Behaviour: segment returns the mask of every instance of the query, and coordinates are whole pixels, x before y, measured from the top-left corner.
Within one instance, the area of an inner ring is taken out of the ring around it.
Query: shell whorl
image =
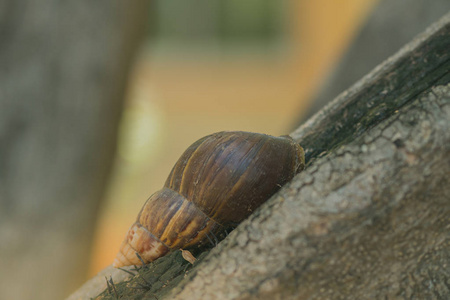
[[[164,186],[177,192],[196,204],[207,215],[222,225],[232,223],[237,224],[249,215],[248,210],[252,211],[267,199],[267,194],[271,195],[294,176],[303,165],[304,156],[302,148],[289,137],[275,137],[262,134],[243,132],[220,132],[203,138],[189,147],[175,165]],[[231,201],[232,205],[228,205]]]
[[[205,137],[192,144],[182,155],[173,168],[162,189],[151,196],[146,202],[122,244],[119,254],[113,265],[117,267],[134,264],[141,264],[133,250],[138,253],[147,263],[164,255],[172,249],[185,248],[200,244],[205,241],[207,234],[219,231],[225,227],[236,225],[249,215],[305,166],[303,149],[289,137],[277,137],[261,134],[245,132],[220,132]]]

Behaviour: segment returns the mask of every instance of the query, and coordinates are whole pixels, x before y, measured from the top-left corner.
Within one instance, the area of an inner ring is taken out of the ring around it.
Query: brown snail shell
[[[246,132],[219,132],[200,139],[189,147],[182,155],[173,168],[162,189],[153,194],[146,202],[140,212],[135,223],[130,228],[112,266],[117,267],[142,264],[136,253],[146,262],[151,262],[174,249],[188,248],[200,245],[208,241],[208,234],[215,234],[230,226],[235,226],[247,217],[258,207],[267,200],[283,185],[292,179],[294,175],[304,168],[304,150],[289,136],[275,137],[262,134]]]

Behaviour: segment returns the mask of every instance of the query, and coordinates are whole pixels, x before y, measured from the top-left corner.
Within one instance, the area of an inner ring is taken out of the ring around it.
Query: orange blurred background
[[[130,77],[129,90],[121,125],[118,149],[115,166],[96,230],[90,270],[90,277],[112,263],[121,242],[144,202],[152,193],[161,188],[173,165],[184,150],[198,138],[211,133],[224,130],[244,130],[277,135],[288,134],[306,109],[319,86],[342,54],[377,0],[327,0],[305,1],[295,0],[277,1],[267,0],[263,1],[230,1],[231,9],[242,9],[242,21],[252,25],[264,24],[262,17],[254,14],[253,5],[264,2],[276,3],[277,13],[276,34],[270,33],[269,38],[250,43],[244,38],[240,42],[210,38],[200,39],[166,39],[163,34],[150,36],[143,48]],[[170,24],[172,20],[163,18],[167,14],[161,1],[152,6],[151,17],[157,18],[159,22],[151,22],[155,27]],[[184,12],[177,12],[175,18]]]

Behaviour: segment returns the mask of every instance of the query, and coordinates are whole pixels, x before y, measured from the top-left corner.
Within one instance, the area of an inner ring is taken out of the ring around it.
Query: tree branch
[[[186,272],[178,251],[158,260],[146,270],[126,284],[118,285],[118,289],[124,296],[139,279],[144,278],[151,284],[147,289],[131,295],[161,299],[357,299],[401,297],[422,299],[427,298],[446,298],[450,296],[448,265],[450,261],[449,224],[450,208],[448,204],[450,164],[450,52],[450,13],[336,99],[291,135],[306,149],[308,167],[245,221],[214,249],[200,258],[198,263]],[[114,297],[105,291],[99,298],[106,299]]]

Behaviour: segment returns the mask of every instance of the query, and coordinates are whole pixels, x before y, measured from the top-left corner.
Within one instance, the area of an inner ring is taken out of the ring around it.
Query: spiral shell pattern
[[[146,202],[140,212],[135,223],[130,228],[121,246],[113,266],[140,265],[141,262],[136,253],[147,263],[153,261],[174,249],[183,249],[201,245],[208,241],[208,234],[215,234],[227,227],[235,226],[248,216],[296,174],[304,168],[304,151],[290,136],[275,137],[263,134],[244,132],[220,132],[205,137],[192,144],[182,155],[173,168],[162,189],[153,194]]]

